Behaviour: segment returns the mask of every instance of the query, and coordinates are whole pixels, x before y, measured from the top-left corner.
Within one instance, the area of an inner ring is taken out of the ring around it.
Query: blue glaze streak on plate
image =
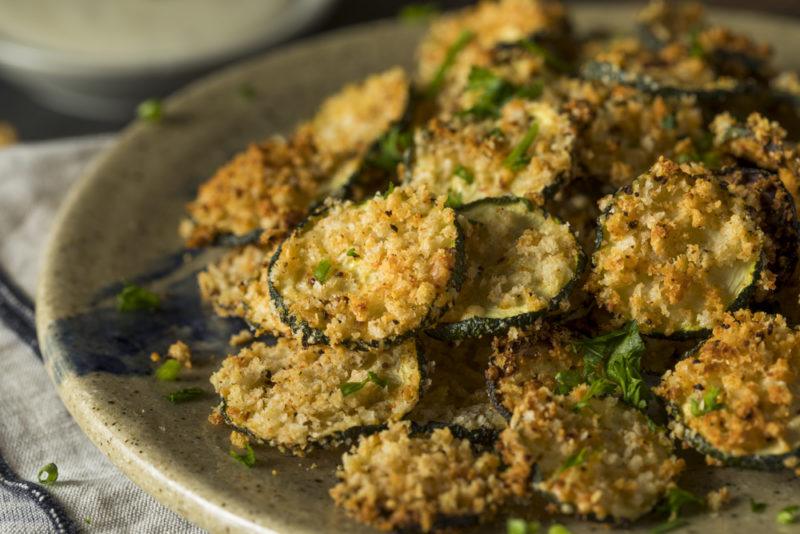
[[[247,327],[242,320],[217,317],[201,300],[196,278],[198,269],[194,268],[185,273],[184,252],[167,259],[154,269],[128,281],[147,286],[172,278],[160,289],[153,289],[161,298],[160,308],[156,311],[119,312],[116,306],[116,295],[125,282],[114,283],[99,291],[91,301],[89,309],[78,314],[53,321],[47,326],[44,338],[43,355],[50,365],[56,382],[60,384],[66,376],[102,372],[125,375],[149,375],[157,365],[150,361],[149,355],[154,351],[164,354],[169,345],[178,340],[185,342],[192,350],[194,362],[202,363],[226,354],[231,350],[227,343],[231,335]]]

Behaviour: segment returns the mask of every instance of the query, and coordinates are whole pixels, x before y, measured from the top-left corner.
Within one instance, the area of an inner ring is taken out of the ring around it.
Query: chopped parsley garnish
[[[166,397],[169,401],[176,404],[188,402],[204,397],[206,395],[206,391],[198,387],[193,387],[191,388],[181,389],[168,394]]]
[[[355,248],[351,247],[346,252],[347,257],[358,258],[359,256],[360,255],[356,252]]]
[[[540,97],[544,87],[541,82],[537,81],[525,86],[519,87],[499,76],[488,69],[480,67],[472,67],[468,77],[467,90],[478,93],[477,101],[469,108],[463,111],[462,114],[480,118],[499,117],[501,107],[511,98],[517,96],[528,99],[534,99]]]
[[[238,93],[241,98],[247,101],[253,101],[256,97],[256,91],[253,85],[249,83],[244,83],[239,86]]]
[[[455,168],[454,174],[463,180],[468,184],[472,184],[474,181],[474,174],[467,168],[460,164]]]
[[[776,521],[780,524],[792,524],[796,522],[800,516],[800,506],[796,505],[791,505],[782,509],[776,516]]]
[[[576,387],[583,381],[583,377],[580,371],[576,370],[568,370],[564,371],[560,371],[555,375],[556,387],[556,393],[562,395],[566,395]]]
[[[393,182],[389,182],[389,184],[386,190],[381,194],[382,198],[386,199],[389,196],[394,192],[395,188],[395,186]]]
[[[559,474],[573,467],[579,466],[585,462],[590,451],[590,448],[585,447],[569,456],[560,467],[558,471]]]
[[[92,522],[91,518],[87,517],[84,517],[84,520],[87,525],[91,525],[92,523]]]
[[[504,161],[504,165],[514,171],[522,170],[529,162],[530,158],[527,154],[528,150],[533,143],[539,132],[539,126],[538,121],[533,121],[520,142],[513,148],[511,152]]]
[[[436,3],[419,3],[417,4],[410,4],[403,7],[398,14],[399,17],[402,22],[411,23],[426,22],[440,13],[440,9]]]
[[[662,119],[661,124],[662,128],[667,129],[675,129],[676,125],[676,119],[674,115],[668,114]]]
[[[244,453],[237,453],[236,451],[232,450],[229,451],[229,455],[237,461],[249,468],[251,468],[255,465],[256,461],[256,457],[251,445],[247,444],[246,448]]]
[[[156,122],[160,121],[163,115],[162,105],[160,99],[151,98],[140,103],[137,108],[137,114],[140,119],[150,122]]]
[[[701,42],[700,44],[699,33],[701,33],[697,30],[693,30],[690,34],[690,38],[689,53],[690,57],[699,58],[703,58],[705,54]]]
[[[384,388],[388,387],[388,381],[369,370],[367,378],[359,382],[348,382],[344,383],[339,386],[343,396],[348,396],[361,390],[368,382],[372,382],[379,387]]]
[[[135,284],[127,283],[117,295],[117,309],[122,312],[143,311],[154,311],[160,306],[160,298],[152,292]]]
[[[155,370],[155,377],[161,381],[174,381],[177,379],[182,366],[180,361],[173,359],[168,359]]]
[[[541,56],[544,60],[545,64],[557,71],[564,72],[568,72],[572,69],[567,63],[543,46],[531,40],[522,40],[520,43],[524,48],[533,54]]]
[[[449,190],[448,193],[447,198],[445,202],[445,207],[456,209],[463,205],[463,197],[461,192]]]
[[[506,524],[506,534],[537,534],[540,529],[540,523],[536,521],[529,521],[519,518],[508,518]]]
[[[411,144],[411,132],[403,130],[398,126],[393,126],[380,138],[378,142],[368,155],[367,160],[368,164],[389,172],[395,171],[397,165],[403,161],[404,154]]]
[[[700,401],[694,398],[690,398],[690,408],[691,414],[695,417],[700,417],[711,412],[722,408],[723,404],[719,403],[717,399],[720,393],[720,389],[717,387],[710,387],[703,395]]]
[[[433,97],[440,91],[445,79],[447,73],[453,65],[457,56],[469,43],[475,36],[474,32],[467,30],[463,30],[452,45],[447,50],[443,61],[437,70],[428,88],[427,93],[428,97]]]
[[[319,283],[324,284],[330,276],[331,272],[332,265],[331,261],[327,259],[324,259],[319,262],[315,268],[313,273],[314,279],[318,281]]]
[[[58,466],[54,463],[49,463],[40,469],[37,476],[37,479],[40,484],[51,485],[57,481],[59,473],[58,472]]]
[[[751,510],[753,513],[762,513],[766,510],[767,506],[767,503],[763,502],[758,502],[751,498],[750,500],[750,504]]]
[[[669,520],[665,522],[658,525],[650,530],[650,534],[661,534],[673,531],[683,527],[689,524],[688,520],[682,519],[677,519],[673,520]]]
[[[576,341],[573,346],[583,354],[584,362],[584,381],[590,385],[589,394],[575,407],[579,409],[586,405],[589,398],[615,393],[621,396],[626,403],[641,410],[645,409],[650,396],[650,392],[641,375],[641,358],[645,351],[645,346],[638,329],[636,322],[632,321],[621,329],[593,338]]]

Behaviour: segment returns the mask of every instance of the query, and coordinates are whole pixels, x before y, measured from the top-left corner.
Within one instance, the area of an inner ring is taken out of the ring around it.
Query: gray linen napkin
[[[0,321],[0,478],[0,532],[29,533],[54,532],[75,532],[198,533],[202,531],[159,504],[119,472],[84,435],[63,406],[36,353]],[[67,189],[95,155],[113,141],[109,135],[52,142],[13,146],[0,150],[0,267],[27,295],[33,295],[42,259],[43,250],[54,214]],[[42,491],[35,483],[39,468],[51,462],[57,463],[59,473],[58,482]]]

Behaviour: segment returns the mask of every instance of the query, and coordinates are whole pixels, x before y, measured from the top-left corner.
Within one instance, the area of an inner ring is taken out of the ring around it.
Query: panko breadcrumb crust
[[[453,526],[465,526],[492,518],[507,496],[500,475],[500,460],[496,454],[488,452],[476,454],[468,440],[455,438],[449,429],[436,429],[428,435],[410,435],[410,425],[407,421],[393,424],[383,432],[362,438],[356,446],[342,457],[342,467],[336,472],[340,482],[329,491],[336,504],[356,519],[384,531],[408,529],[428,532]]]
[[[514,411],[508,427],[501,435],[499,447],[508,468],[503,475],[511,490],[518,495],[526,495],[532,488],[554,499],[561,513],[574,513],[599,519],[634,520],[648,512],[666,493],[684,467],[684,461],[674,456],[672,443],[664,431],[657,428],[639,411],[623,404],[615,397],[591,398],[584,407],[575,406],[588,395],[588,386],[582,384],[567,396],[555,395],[547,388],[529,388]]]
[[[788,454],[800,449],[800,429],[797,424],[800,404],[800,331],[789,327],[782,316],[743,310],[725,316],[724,321],[714,329],[713,335],[696,350],[666,373],[655,392],[673,407],[676,417],[670,424],[673,435],[692,444],[691,435],[696,434],[724,457]],[[693,415],[691,405],[692,398],[702,411],[704,394],[714,388],[718,390],[716,400],[722,407],[703,414]]]
[[[409,98],[409,83],[402,68],[394,68],[372,76],[357,84],[350,84],[324,102],[314,120],[299,125],[289,137],[275,136],[259,144],[253,144],[217,171],[213,177],[201,185],[195,198],[187,207],[189,218],[182,223],[181,233],[190,247],[209,245],[220,235],[230,234],[241,237],[259,231],[263,241],[282,237],[294,226],[302,221],[312,204],[346,186],[360,166],[360,162],[377,139],[405,115]]]
[[[351,351],[338,347],[306,347],[291,338],[279,338],[273,346],[256,342],[224,360],[220,369],[212,375],[211,382],[222,399],[224,414],[232,425],[255,438],[290,452],[301,453],[312,443],[334,443],[346,437],[345,433],[354,429],[379,425],[400,419],[417,404],[420,394],[422,375],[420,356],[415,341],[408,341],[391,349],[368,352]],[[344,384],[367,381],[358,391],[348,394],[343,390]],[[370,371],[384,382],[383,386],[368,379]]]
[[[266,275],[262,275],[261,284],[268,283],[270,295],[278,308],[285,323],[311,343],[328,342],[365,348],[399,341],[436,321],[452,303],[461,285],[464,266],[463,238],[454,211],[445,205],[446,199],[432,194],[423,188],[400,187],[385,195],[378,195],[361,204],[333,203],[322,213],[310,219],[280,246]],[[319,281],[318,268],[325,265],[325,278]]]
[[[741,199],[729,193],[720,181],[700,164],[680,165],[661,157],[649,171],[605,201],[606,208],[599,221],[598,246],[592,258],[593,266],[587,286],[602,307],[626,320],[636,320],[642,333],[667,335],[697,335],[719,323],[728,308],[742,305],[758,279],[764,238]]]

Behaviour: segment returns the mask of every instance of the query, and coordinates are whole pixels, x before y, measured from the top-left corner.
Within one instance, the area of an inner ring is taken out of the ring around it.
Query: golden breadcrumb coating
[[[800,335],[797,329],[790,328],[782,316],[742,310],[725,316],[724,321],[714,329],[712,337],[703,343],[698,350],[678,363],[673,371],[667,371],[655,392],[680,411],[680,422],[672,422],[672,431],[679,438],[694,432],[716,449],[730,456],[765,454],[783,454],[796,450],[800,445]],[[705,413],[710,407],[704,404],[704,396],[710,391],[717,391],[714,401],[721,406]],[[693,414],[692,399],[696,408]]]
[[[651,424],[641,412],[623,404],[615,397],[591,398],[582,409],[575,405],[587,395],[588,386],[582,384],[568,396],[554,395],[547,388],[529,389],[515,409],[508,428],[501,434],[500,446],[504,462],[509,466],[504,475],[514,492],[522,496],[532,487],[553,497],[559,504],[560,512],[592,515],[598,519],[634,520],[649,512],[665,494],[684,467],[684,462],[673,455],[672,443],[665,433]],[[533,478],[534,465],[538,476]]]
[[[493,453],[476,454],[467,440],[455,438],[448,428],[435,430],[428,436],[409,436],[410,424],[406,422],[393,423],[387,430],[361,439],[356,447],[342,457],[342,467],[336,472],[340,482],[329,491],[336,504],[357,520],[385,531],[401,529],[417,529],[426,532],[446,527],[448,519],[463,524],[473,517],[476,522],[491,518],[505,499],[505,491],[499,475],[500,459]]]
[[[732,195],[701,165],[678,165],[662,157],[651,170],[607,200],[606,212],[601,218],[602,240],[593,256],[593,267],[587,286],[602,307],[627,320],[636,319],[642,332],[669,335],[711,328],[721,320],[724,314],[756,280],[762,252],[763,235],[747,212],[742,200]]]

